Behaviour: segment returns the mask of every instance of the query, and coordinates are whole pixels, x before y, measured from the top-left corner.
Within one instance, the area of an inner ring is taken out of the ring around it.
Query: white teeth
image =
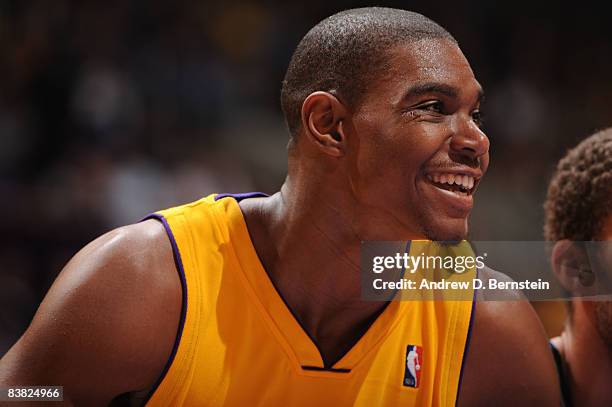
[[[434,174],[432,175],[428,174],[427,177],[431,180],[436,183],[446,183],[450,185],[459,185],[467,189],[472,189],[475,183],[474,177],[468,175],[456,174],[452,174],[448,173],[446,174]]]

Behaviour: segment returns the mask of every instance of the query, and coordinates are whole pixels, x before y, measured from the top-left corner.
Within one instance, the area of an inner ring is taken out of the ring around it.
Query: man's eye
[[[477,110],[472,113],[472,119],[476,125],[480,127],[482,126],[484,121],[484,117],[482,112],[478,110]]]
[[[438,113],[442,113],[443,109],[443,104],[439,101],[432,101],[423,104],[418,107],[421,110],[425,110]]]

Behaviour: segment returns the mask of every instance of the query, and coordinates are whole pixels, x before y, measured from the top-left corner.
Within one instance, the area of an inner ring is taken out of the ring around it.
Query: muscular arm
[[[463,372],[463,377],[458,399],[458,406],[472,407],[483,406],[551,406],[558,407],[560,403],[559,387],[556,372],[544,331],[535,312],[528,302],[521,295],[514,293],[514,301],[478,301],[475,305],[473,330]],[[489,277],[494,273],[494,279],[510,281],[507,277],[496,272],[488,271]]]
[[[158,378],[171,352],[176,335],[181,309],[181,289],[169,241],[161,224],[154,220],[120,228],[99,238],[81,250],[64,268],[45,297],[27,331],[0,361],[0,386],[19,385],[63,385],[65,405],[108,405],[117,395],[148,389]]]

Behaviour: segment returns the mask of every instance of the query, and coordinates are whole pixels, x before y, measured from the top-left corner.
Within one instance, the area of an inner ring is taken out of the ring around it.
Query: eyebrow
[[[452,98],[456,98],[459,94],[459,90],[452,86],[443,83],[433,82],[429,82],[425,83],[417,84],[408,89],[403,98],[403,100],[407,100],[407,99],[433,93],[442,94]],[[477,101],[482,101],[484,97],[484,93],[483,89],[479,87]]]

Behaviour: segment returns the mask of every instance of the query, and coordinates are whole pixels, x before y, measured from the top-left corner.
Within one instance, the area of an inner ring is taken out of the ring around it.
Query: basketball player
[[[571,294],[580,294],[601,282],[602,278],[610,278],[612,267],[612,251],[607,244],[592,248],[589,254],[586,247],[576,242],[587,241],[612,241],[612,127],[592,135],[583,141],[566,155],[559,163],[550,184],[545,207],[546,215],[545,234],[547,240],[556,242],[552,252],[552,265],[560,281]],[[560,377],[565,406],[612,406],[612,301],[588,301],[576,297],[568,303],[568,316],[565,328],[559,337],[553,338],[551,342]]]
[[[26,333],[1,361],[0,374],[1,385],[62,384],[67,404],[96,406],[121,401],[159,406],[179,405],[234,406],[558,406],[559,400],[557,377],[544,333],[532,308],[525,302],[420,301],[366,302],[360,298],[359,255],[362,240],[465,239],[474,191],[487,169],[489,141],[479,127],[482,90],[456,41],[440,26],[420,14],[385,8],[347,10],[326,19],[307,32],[292,57],[282,87],[282,105],[290,132],[288,175],[280,191],[270,197],[262,194],[213,195],[191,204],[159,212],[146,221],[110,232],[87,246],[70,261],[48,293]],[[419,369],[411,372],[407,365],[411,350],[418,356]]]

